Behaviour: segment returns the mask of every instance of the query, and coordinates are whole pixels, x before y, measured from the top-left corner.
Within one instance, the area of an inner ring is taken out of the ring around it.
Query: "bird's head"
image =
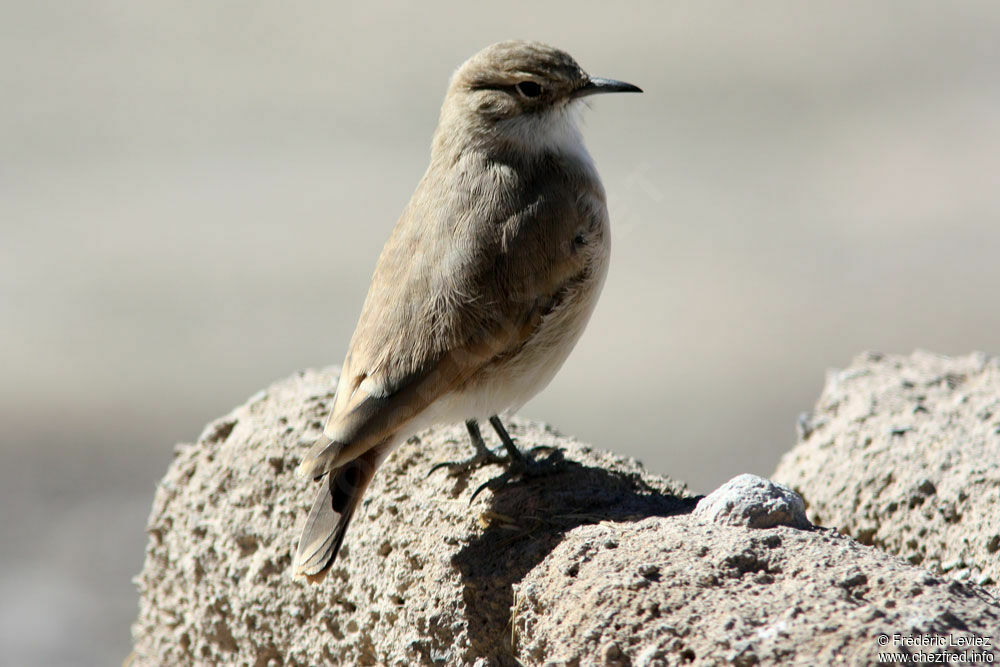
[[[590,76],[565,52],[538,42],[522,41],[503,41],[487,47],[470,58],[453,75],[442,111],[442,126],[461,127],[482,135],[511,139],[519,143],[545,145],[557,140],[568,128],[575,131],[576,121],[573,109],[582,98],[599,93],[622,92],[643,92],[637,86],[620,81]]]

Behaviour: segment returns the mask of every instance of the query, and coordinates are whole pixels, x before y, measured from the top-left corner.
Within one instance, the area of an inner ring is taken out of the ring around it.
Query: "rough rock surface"
[[[691,515],[710,522],[758,528],[768,528],[783,525],[799,528],[808,528],[810,524],[806,516],[804,503],[801,497],[788,487],[751,474],[742,474],[732,479],[699,501]]]
[[[953,358],[918,351],[911,356],[861,355],[845,370],[830,372],[823,392],[812,414],[801,417],[799,444],[781,459],[774,478],[792,487],[804,497],[812,522],[831,527],[948,577],[993,586],[1000,578],[1000,360],[979,353]]]
[[[466,456],[471,451],[461,426],[426,433],[399,448],[386,462],[357,513],[339,560],[325,581],[316,586],[290,576],[291,551],[315,489],[292,474],[332,398],[336,371],[310,371],[276,384],[208,427],[196,444],[182,445],[157,491],[148,527],[147,561],[138,579],[141,612],[133,628],[136,664],[516,664],[641,664],[791,662],[874,661],[877,633],[943,632],[965,637],[994,633],[1000,622],[998,603],[977,586],[942,581],[911,565],[831,531],[782,527],[765,530],[709,523],[689,516],[696,502],[679,483],[645,473],[637,462],[595,451],[540,424],[513,421],[512,432],[522,446],[559,445],[566,460],[554,474],[481,494],[470,507],[471,490],[500,472],[495,465],[458,478],[426,473],[434,462]]]
[[[759,530],[706,524],[683,517],[651,518],[629,524],[604,523],[577,528],[515,587],[513,625],[518,654],[525,664],[671,665],[686,662],[701,664],[875,664],[880,651],[899,651],[899,647],[880,646],[878,636],[996,636],[1000,615],[997,600],[976,586],[947,581],[830,530],[803,531],[787,527]]]

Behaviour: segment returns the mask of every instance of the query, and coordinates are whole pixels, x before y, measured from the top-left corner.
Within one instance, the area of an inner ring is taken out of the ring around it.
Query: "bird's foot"
[[[438,470],[443,468],[447,468],[447,473],[449,477],[458,477],[469,473],[487,465],[507,463],[508,458],[497,454],[487,448],[478,451],[472,456],[466,459],[457,461],[447,461],[438,463],[431,467],[427,475],[428,477]]]
[[[463,475],[486,465],[507,463],[508,459],[495,453],[486,445],[479,428],[478,423],[474,420],[468,420],[466,424],[471,443],[475,450],[475,454],[466,460],[442,462],[434,465],[427,474],[428,477],[436,471],[442,468],[447,468],[449,476],[454,477]]]
[[[551,451],[543,460],[527,456],[517,448],[514,439],[510,436],[496,415],[489,420],[500,438],[507,453],[506,456],[499,455],[486,446],[476,420],[468,420],[466,424],[475,453],[471,458],[463,460],[438,463],[429,470],[428,477],[439,469],[447,468],[449,476],[461,476],[486,465],[497,464],[506,465],[505,472],[481,485],[475,490],[470,499],[470,505],[484,489],[488,488],[495,492],[507,485],[533,478],[554,474],[563,468],[564,460],[561,450],[553,447],[539,446],[530,450],[530,454],[541,451]]]
[[[504,457],[505,462],[508,462],[507,469],[500,475],[482,484],[475,490],[470,498],[470,505],[480,493],[487,488],[495,493],[506,486],[533,479],[560,473],[565,467],[565,461],[561,449],[550,447],[541,446],[533,448],[530,452],[550,451],[548,455],[543,458],[538,458],[527,456],[519,452],[519,458]]]

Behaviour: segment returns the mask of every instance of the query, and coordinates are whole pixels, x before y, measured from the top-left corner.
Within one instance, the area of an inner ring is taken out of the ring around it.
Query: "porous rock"
[[[732,479],[699,501],[692,514],[696,517],[715,523],[746,526],[750,528],[768,528],[781,525],[803,528],[809,527],[802,498],[788,487],[752,474],[742,474]]]
[[[878,633],[948,632],[975,637],[999,626],[1000,607],[978,587],[946,581],[832,531],[781,526],[766,530],[709,523],[689,516],[695,503],[682,484],[646,473],[637,462],[594,450],[537,423],[512,420],[511,431],[523,448],[539,445],[562,448],[563,462],[550,475],[482,493],[470,507],[471,491],[501,472],[492,465],[461,478],[428,472],[433,463],[465,456],[471,451],[462,426],[425,432],[390,455],[358,510],[337,564],[318,586],[291,576],[292,550],[314,492],[313,484],[294,477],[293,470],[320,428],[336,387],[336,370],[308,371],[276,384],[208,427],[196,443],[182,446],[158,488],[149,521],[146,564],[138,577],[141,611],[133,627],[135,664],[384,665],[643,664],[788,662],[806,664],[832,659],[873,661]]]
[[[946,576],[995,587],[1000,576],[1000,360],[978,353],[951,358],[922,351],[906,356],[869,353],[858,356],[848,368],[828,373],[826,385],[812,413],[801,417],[798,444],[782,458],[773,478],[794,488],[805,498],[810,519]]]
[[[603,523],[581,527],[569,533],[559,546],[515,587],[513,619],[515,646],[523,664],[675,665],[684,663],[726,665],[778,665],[877,664],[879,652],[910,650],[890,642],[881,645],[878,637],[965,637],[969,643],[995,634],[1000,622],[998,601],[978,587],[944,580],[828,529],[799,530],[784,526],[763,530],[705,523],[686,515],[666,518],[654,517],[628,524]],[[621,658],[600,660],[610,650]]]
[[[140,615],[133,628],[137,664],[237,663],[258,664],[471,664],[480,656],[503,663],[509,658],[511,587],[550,552],[565,533],[582,524],[668,514],[689,508],[684,485],[647,474],[636,461],[593,450],[538,423],[509,421],[510,434],[525,447],[550,445],[563,448],[566,461],[556,474],[480,495],[470,507],[469,499],[475,487],[502,473],[498,466],[488,466],[464,477],[449,477],[443,470],[427,476],[434,463],[467,457],[472,451],[464,426],[439,429],[402,444],[385,462],[356,513],[337,562],[319,586],[291,576],[292,551],[316,489],[313,483],[298,478],[293,471],[320,431],[336,387],[337,369],[305,372],[275,384],[207,427],[196,443],[178,446],[175,458],[157,490],[149,523],[146,563],[139,577]]]

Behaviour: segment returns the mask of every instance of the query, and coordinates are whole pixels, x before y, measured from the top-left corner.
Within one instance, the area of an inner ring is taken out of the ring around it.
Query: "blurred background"
[[[703,492],[742,471],[769,474],[794,440],[794,419],[817,399],[827,368],[845,365],[861,350],[1000,353],[1000,6],[993,2],[649,2],[617,7],[599,2],[414,3],[74,2],[0,2],[0,416],[2,420],[0,642],[9,665],[117,664],[128,652],[137,599],[130,578],[142,568],[145,518],[175,442],[195,440],[205,423],[296,369],[341,362],[381,246],[427,164],[429,143],[449,75],[463,60],[490,42],[513,37],[540,39],[570,51],[589,72],[641,84],[645,95],[594,97],[584,131],[607,188],[614,232],[612,267],[601,303],[580,345],[551,387],[521,411],[604,448],[631,455]]]

